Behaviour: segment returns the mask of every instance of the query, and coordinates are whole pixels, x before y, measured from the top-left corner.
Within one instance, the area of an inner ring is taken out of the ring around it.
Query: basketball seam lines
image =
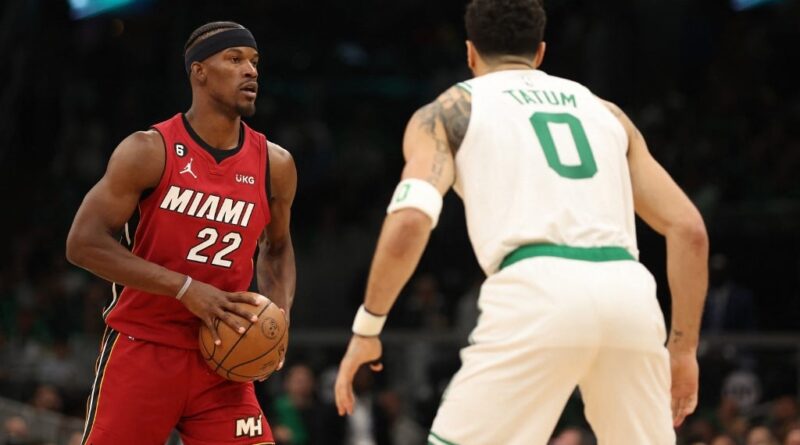
[[[281,341],[286,335],[288,331],[288,326],[286,326],[283,333],[274,346],[267,351],[258,356],[247,361],[236,365],[228,370],[229,373],[235,369],[241,366],[251,363],[268,354],[272,352],[276,347],[280,346]]]
[[[217,372],[224,362],[233,351],[238,344],[244,337],[250,329],[255,323],[251,322],[249,326],[246,328],[245,332],[241,333],[239,338],[231,347],[227,353],[220,361],[214,371]],[[257,317],[261,318],[260,317],[263,313],[272,303],[270,300],[269,304],[264,307],[259,313]]]

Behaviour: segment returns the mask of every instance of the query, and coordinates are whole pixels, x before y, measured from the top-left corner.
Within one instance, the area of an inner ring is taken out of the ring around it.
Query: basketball
[[[262,295],[249,292],[244,293],[258,296],[259,304],[255,306],[244,303],[235,304],[257,315],[259,319],[254,323],[244,319],[240,321],[246,332],[240,334],[218,319],[215,323],[222,345],[215,345],[212,334],[205,325],[201,326],[199,337],[201,355],[208,366],[221,377],[238,382],[245,382],[267,378],[275,371],[285,354],[288,338],[287,328],[285,318],[278,306]]]

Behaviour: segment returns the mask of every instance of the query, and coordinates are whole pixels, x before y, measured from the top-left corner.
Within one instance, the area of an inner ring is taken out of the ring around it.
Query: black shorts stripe
[[[91,432],[93,426],[103,382],[105,371],[115,344],[119,337],[119,333],[113,329],[107,328],[107,333],[101,349],[96,368],[96,375],[90,396],[87,402],[87,409],[86,418],[83,436],[81,441],[81,445],[85,445]]]
[[[116,283],[111,284],[112,295],[112,299],[104,310],[102,314],[103,320],[107,319],[108,315],[113,311],[119,301],[119,297],[124,287],[123,285]]]
[[[122,231],[119,235],[119,243],[128,250],[132,251],[135,244],[135,235],[139,222],[139,210],[137,209],[123,227]],[[105,320],[111,312],[112,312],[119,302],[119,297],[125,287],[121,284],[117,283],[112,283],[112,297],[104,309],[102,315]]]
[[[98,347],[99,353],[97,358],[95,362],[94,371],[97,375],[99,368],[100,361],[103,355],[103,351],[105,347],[107,339],[109,335],[113,330],[106,325]]]

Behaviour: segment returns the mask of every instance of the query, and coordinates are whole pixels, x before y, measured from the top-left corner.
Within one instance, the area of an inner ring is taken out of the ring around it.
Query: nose
[[[256,65],[251,62],[248,61],[245,65],[246,66],[245,71],[245,77],[251,78],[255,78],[254,79],[258,77],[258,70],[256,66]]]

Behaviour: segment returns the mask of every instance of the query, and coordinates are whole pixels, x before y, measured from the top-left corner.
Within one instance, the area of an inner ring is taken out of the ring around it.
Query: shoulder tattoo
[[[435,130],[438,122],[442,123],[447,139],[446,144],[454,155],[458,150],[465,136],[471,116],[471,93],[455,85],[441,95],[433,102],[418,110],[419,125],[425,131],[435,136]]]

